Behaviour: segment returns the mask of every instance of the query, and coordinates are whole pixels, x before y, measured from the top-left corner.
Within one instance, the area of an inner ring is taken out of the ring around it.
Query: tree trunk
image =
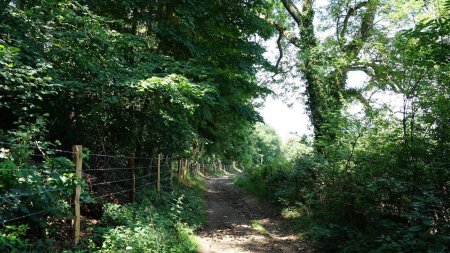
[[[325,58],[320,51],[318,39],[315,37],[313,20],[315,15],[313,7],[313,0],[304,0],[300,11],[292,0],[282,0],[283,5],[295,21],[299,29],[300,39],[286,38],[290,41],[296,41],[295,46],[299,48],[301,64],[300,67],[306,87],[307,100],[307,104],[309,111],[309,116],[314,129],[314,144],[315,148],[318,153],[324,153],[324,148],[328,145],[333,144],[337,138],[337,133],[341,120],[341,112],[344,102],[343,100],[344,96],[347,71],[350,69],[350,63],[346,66],[335,66],[323,58]],[[367,0],[369,1],[357,4],[348,11],[347,16],[347,23],[350,15],[355,15],[355,9],[360,9],[364,7],[367,9],[362,15],[362,20],[358,31],[354,37],[347,45],[342,48],[344,56],[349,59],[356,59],[365,42],[368,38],[373,25],[375,15],[379,0]],[[325,78],[322,69],[328,65],[336,69]],[[343,28],[341,32],[344,36],[347,28]]]

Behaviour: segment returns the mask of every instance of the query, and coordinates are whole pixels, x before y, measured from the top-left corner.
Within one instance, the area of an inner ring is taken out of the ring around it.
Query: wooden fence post
[[[182,158],[180,161],[180,179],[183,179],[184,171],[184,162]]]
[[[157,171],[157,190],[159,193],[161,188],[160,181],[160,166],[161,158],[161,154],[158,154],[158,158]]]
[[[177,162],[178,178],[180,181],[181,177],[181,169],[182,159],[179,159]]]
[[[185,165],[183,171],[183,178],[186,178],[187,173],[188,169],[188,159],[185,159]]]
[[[129,164],[130,168],[130,174],[131,178],[132,190],[130,193],[130,200],[131,202],[135,202],[136,187],[136,183],[135,166],[135,153],[132,153],[130,156]]]
[[[72,221],[74,232],[74,242],[76,246],[79,243],[80,239],[80,221],[81,217],[80,210],[80,204],[81,186],[77,184],[75,190],[74,204],[75,206],[75,220]],[[73,161],[75,165],[75,170],[77,179],[78,178],[82,178],[82,146],[80,145],[74,145],[73,148]]]
[[[169,163],[170,177],[170,188],[172,191],[173,187],[173,164],[172,155]]]

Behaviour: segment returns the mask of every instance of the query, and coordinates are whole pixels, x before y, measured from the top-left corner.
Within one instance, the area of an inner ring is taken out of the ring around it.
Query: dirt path
[[[207,207],[207,225],[198,235],[199,246],[198,253],[231,253],[282,252],[313,252],[307,244],[297,237],[283,224],[285,221],[277,215],[273,207],[267,204],[262,202],[232,185],[229,175],[217,178],[207,178],[208,188],[206,195]]]

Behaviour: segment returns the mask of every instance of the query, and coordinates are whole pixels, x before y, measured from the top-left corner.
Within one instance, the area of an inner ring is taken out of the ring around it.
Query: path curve
[[[279,217],[272,206],[263,202],[235,187],[231,181],[231,176],[223,176],[221,177],[211,177],[207,178],[207,192],[204,194],[207,202],[207,223],[204,229],[198,233],[197,237],[199,244],[198,253],[242,253],[283,252],[287,253],[304,252],[314,252],[311,248],[291,231],[285,226],[286,221]]]

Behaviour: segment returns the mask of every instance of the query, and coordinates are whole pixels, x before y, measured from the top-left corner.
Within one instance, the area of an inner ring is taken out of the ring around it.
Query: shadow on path
[[[207,179],[207,191],[205,195],[207,203],[207,224],[203,230],[199,232],[197,236],[199,242],[198,253],[241,253],[272,252],[314,252],[309,246],[285,226],[285,220],[278,216],[276,210],[270,205],[261,201],[237,188],[233,185],[229,176],[224,176],[220,177],[211,177]]]

